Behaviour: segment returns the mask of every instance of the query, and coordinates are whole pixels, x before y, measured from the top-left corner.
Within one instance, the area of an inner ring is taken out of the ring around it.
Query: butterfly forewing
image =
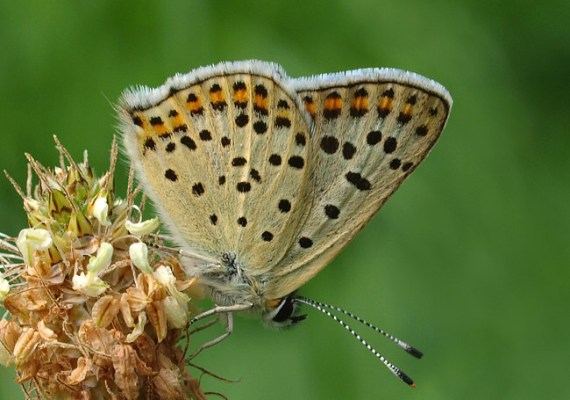
[[[322,269],[355,235],[425,157],[443,129],[450,107],[450,98],[444,88],[424,78],[392,70],[365,70],[360,72],[305,78],[296,81],[298,92],[314,122],[315,129],[312,138],[312,152],[310,162],[312,166],[310,211],[278,270],[274,270],[274,277],[267,287],[267,298],[278,298],[295,290]]]
[[[311,122],[295,92],[280,80],[280,74],[272,64],[258,63],[244,63],[233,67],[224,66],[208,73],[203,70],[173,80],[171,89],[158,88],[162,93],[141,90],[125,95],[121,104],[125,145],[146,189],[174,237],[187,250],[219,259],[225,254],[233,254],[250,276],[262,274],[281,260],[291,241],[295,239],[298,226],[308,211],[306,206],[310,193],[307,155],[311,148]]]

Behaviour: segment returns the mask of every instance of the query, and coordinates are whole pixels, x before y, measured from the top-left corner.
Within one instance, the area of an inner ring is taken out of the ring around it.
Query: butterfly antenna
[[[389,338],[403,348],[406,349],[406,347],[399,344],[400,340],[351,313],[339,308],[326,304],[318,302],[302,296],[295,296],[295,301],[309,306],[317,310],[326,315],[335,321],[345,329],[353,336],[377,358],[396,376],[411,387],[415,387],[416,386],[413,380],[405,373],[389,361],[382,355],[363,338],[358,333],[342,320],[327,310],[332,309],[347,315],[371,328]],[[419,353],[421,358],[422,353],[410,346],[402,342],[405,345],[415,350],[413,352],[407,351],[411,354]]]
[[[341,313],[348,316],[353,319],[377,332],[381,334],[390,340],[410,354],[418,359],[422,358],[423,354],[422,352],[409,344],[394,336],[382,329],[365,320],[354,314],[348,311],[336,306],[320,302],[301,296],[296,297],[302,299],[306,302],[304,304],[312,303],[313,305],[317,305],[323,308],[327,308]]]

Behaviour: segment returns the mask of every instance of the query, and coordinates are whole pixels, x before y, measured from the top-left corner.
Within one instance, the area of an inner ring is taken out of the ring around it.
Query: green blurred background
[[[171,75],[213,62],[255,58],[280,62],[292,77],[373,66],[397,67],[417,72],[443,83],[453,95],[454,106],[445,132],[432,154],[345,251],[300,293],[342,306],[378,324],[422,349],[426,356],[419,362],[368,330],[359,329],[376,347],[417,381],[418,387],[412,390],[393,377],[375,358],[335,323],[314,311],[300,327],[283,333],[265,330],[256,319],[237,318],[234,336],[203,354],[195,361],[218,374],[242,380],[233,384],[203,377],[203,389],[220,392],[233,399],[569,399],[568,360],[570,353],[570,234],[570,134],[570,4],[567,0],[537,1],[401,1],[354,0],[332,1],[112,1],[1,1],[0,5],[0,69],[1,169],[6,169],[20,182],[25,182],[25,151],[48,165],[58,163],[51,135],[55,133],[77,158],[88,148],[91,162],[99,172],[107,168],[109,148],[116,124],[113,105],[123,89],[134,84],[158,85]],[[20,200],[6,179],[0,181],[0,231],[15,235],[26,223]],[[0,369],[0,398],[24,398],[13,380],[13,370]],[[118,185],[125,188],[126,165],[121,164]]]

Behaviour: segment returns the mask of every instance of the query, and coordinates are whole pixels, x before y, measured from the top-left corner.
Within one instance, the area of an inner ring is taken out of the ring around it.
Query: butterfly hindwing
[[[452,102],[446,90],[436,83],[413,74],[394,70],[361,70],[353,72],[299,79],[295,81],[297,90],[315,124],[310,162],[313,172],[311,179],[311,209],[295,240],[266,289],[268,298],[278,298],[293,292],[320,271],[357,233],[426,156],[443,129]]]

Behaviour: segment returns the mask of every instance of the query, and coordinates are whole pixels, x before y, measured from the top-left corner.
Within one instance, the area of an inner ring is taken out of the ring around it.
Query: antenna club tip
[[[397,375],[400,379],[410,386],[410,387],[415,388],[416,386],[415,382],[407,375],[401,371],[399,371],[399,373]]]
[[[423,357],[423,353],[417,349],[413,347],[409,346],[411,347],[408,350],[407,348],[407,352],[413,356],[418,359],[420,359]]]

